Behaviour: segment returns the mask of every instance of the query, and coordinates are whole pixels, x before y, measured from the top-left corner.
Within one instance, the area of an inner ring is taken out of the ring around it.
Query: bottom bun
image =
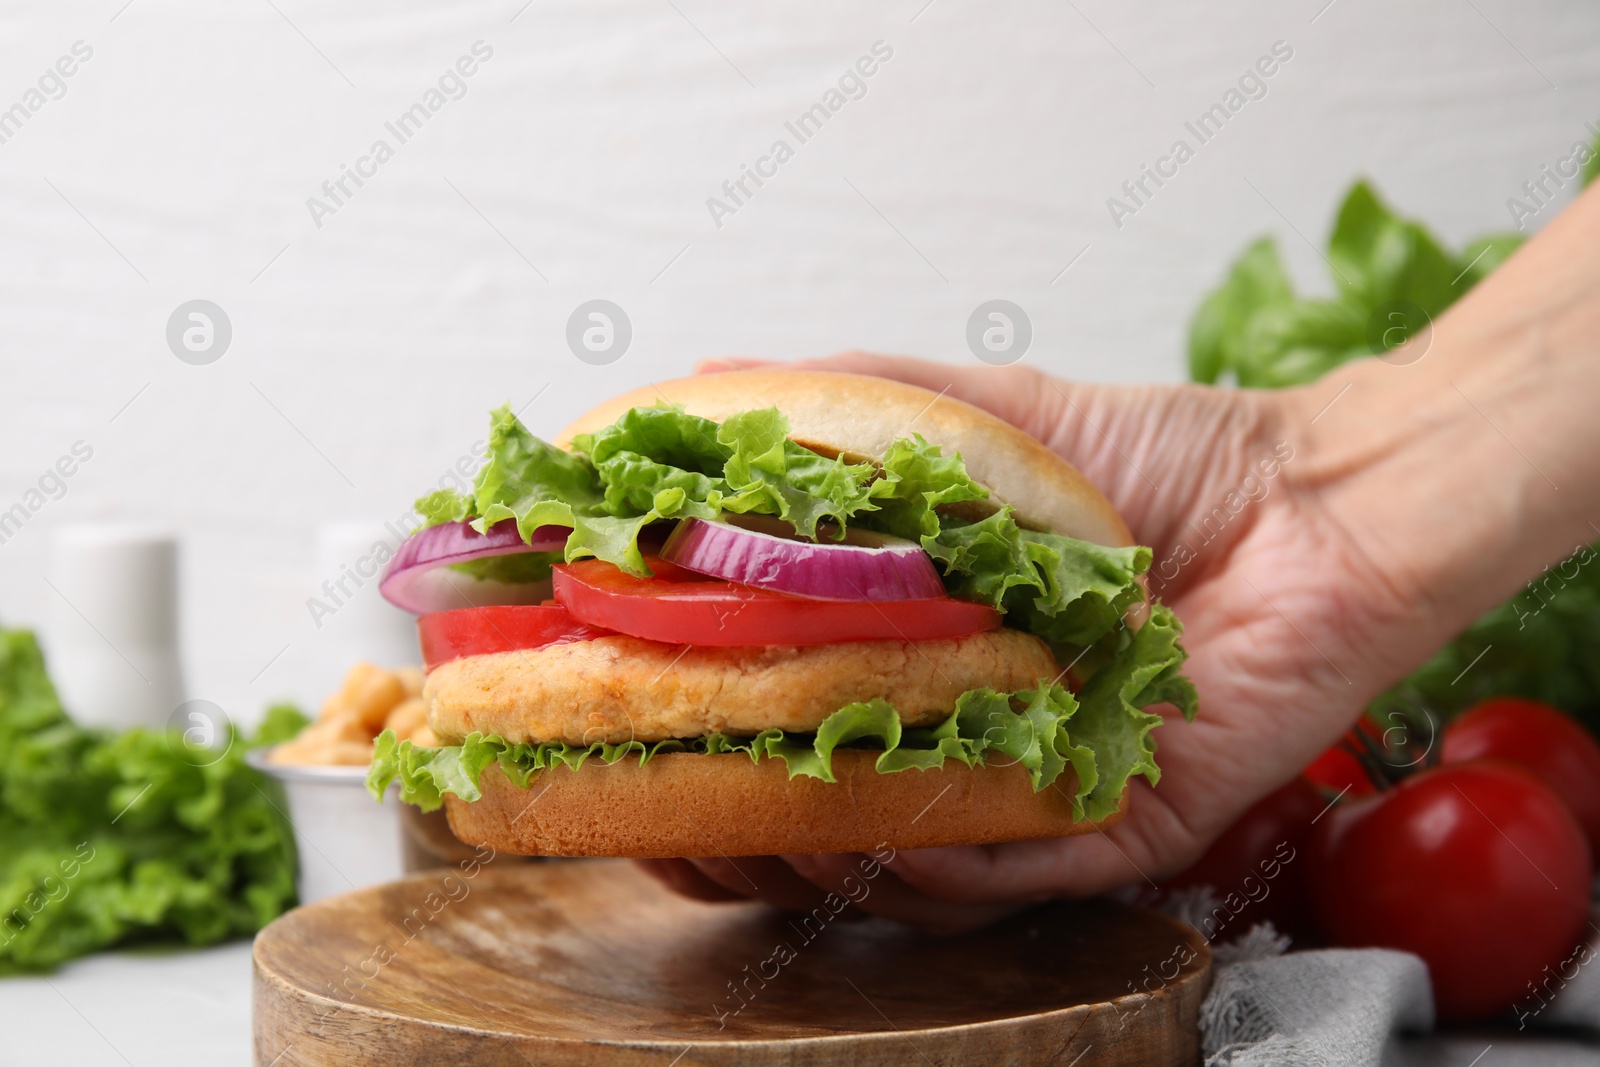
[[[482,798],[471,803],[446,795],[449,824],[461,841],[511,854],[651,858],[868,851],[993,843],[1085,833],[1117,821],[1128,801],[1126,792],[1118,811],[1101,822],[1073,822],[1071,804],[1074,782],[1069,770],[1051,786],[1035,793],[1025,770],[1017,765],[967,767],[952,759],[941,769],[877,773],[872,751],[836,751],[833,756],[834,784],[807,777],[789,778],[786,766],[776,758],[754,762],[742,754],[669,753],[656,756],[643,766],[625,760],[608,766],[592,759],[575,771],[559,766],[534,774],[527,789],[515,787],[493,763],[481,777]]]

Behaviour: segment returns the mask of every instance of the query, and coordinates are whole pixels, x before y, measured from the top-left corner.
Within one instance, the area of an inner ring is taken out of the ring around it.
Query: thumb
[[[1062,384],[1038,371],[1020,366],[960,366],[905,356],[890,356],[851,350],[824,357],[787,364],[791,369],[832,371],[868,375],[912,384],[975,405],[1039,438],[1048,440],[1057,426],[1067,402]],[[704,373],[785,365],[775,361],[740,357],[726,357],[704,360],[696,368]]]
[[[747,357],[713,357],[698,361],[695,366],[696,373],[705,374],[781,365],[776,361]]]

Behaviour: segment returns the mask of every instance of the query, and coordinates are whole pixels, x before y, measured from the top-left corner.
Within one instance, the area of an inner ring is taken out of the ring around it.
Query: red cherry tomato
[[[1364,716],[1358,720],[1338,743],[1324,752],[1303,771],[1303,776],[1332,796],[1339,795],[1350,799],[1374,793],[1378,788],[1367,769],[1351,750],[1382,749],[1385,743],[1384,730],[1369,717]]]
[[[1163,884],[1163,890],[1208,886],[1223,905],[1201,924],[1207,938],[1230,938],[1265,920],[1300,943],[1313,932],[1305,890],[1305,852],[1314,821],[1328,804],[1311,783],[1299,777],[1258,802],[1224,833],[1195,864]]]
[[[1534,773],[1568,804],[1584,829],[1593,854],[1600,855],[1600,742],[1568,715],[1540,702],[1512,697],[1491,698],[1471,708],[1449,724],[1445,730],[1441,758],[1448,763],[1491,757],[1512,762]]]
[[[1557,965],[1572,952],[1587,924],[1591,872],[1589,848],[1580,825],[1552,791],[1527,771],[1504,762],[1486,761],[1450,765],[1419,773],[1376,795],[1333,807],[1318,823],[1310,843],[1307,872],[1310,903],[1319,928],[1332,943],[1351,947],[1379,946],[1414,952],[1428,964],[1439,1017],[1457,1020],[1480,1018],[1504,1011],[1528,996],[1544,967]]]
[[[999,627],[1001,615],[989,606],[953,598],[942,598],[876,602],[823,600],[774,592],[703,576],[654,558],[646,558],[653,577],[637,579],[606,561],[591,560],[554,566],[554,595],[580,621],[649,640],[705,646],[809,645],[868,640],[924,641],[959,637]]]
[[[1341,795],[1347,799],[1373,794],[1377,789],[1360,761],[1340,743],[1326,750],[1303,771],[1303,778],[1332,795]]]
[[[549,645],[606,636],[608,631],[578,622],[561,606],[539,605],[473,607],[423,615],[416,621],[425,668],[429,671],[446,662],[469,656],[543,647]]]

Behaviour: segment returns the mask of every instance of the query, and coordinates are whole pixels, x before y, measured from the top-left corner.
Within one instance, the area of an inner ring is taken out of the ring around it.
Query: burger
[[[653,857],[831,852],[986,843],[1089,832],[1121,817],[1132,775],[1157,782],[1152,704],[1196,711],[1176,618],[1146,596],[1141,577],[1152,561],[1104,496],[1067,462],[1017,429],[974,406],[906,384],[843,373],[750,369],[683,379],[628,393],[582,416],[551,443],[533,436],[507,407],[493,413],[485,459],[470,487],[439,489],[416,502],[424,524],[389,559],[380,587],[391,601],[418,614],[429,730],[420,740],[379,736],[367,784],[380,799],[395,782],[403,801],[446,813],[461,840],[515,854]]]

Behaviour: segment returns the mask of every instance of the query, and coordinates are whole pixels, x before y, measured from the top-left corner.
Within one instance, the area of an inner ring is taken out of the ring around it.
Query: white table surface
[[[0,1063],[8,1067],[147,1067],[242,1067],[251,1063],[250,1018],[251,941],[241,940],[206,949],[147,949],[100,954],[77,961],[49,976],[0,978]]]

